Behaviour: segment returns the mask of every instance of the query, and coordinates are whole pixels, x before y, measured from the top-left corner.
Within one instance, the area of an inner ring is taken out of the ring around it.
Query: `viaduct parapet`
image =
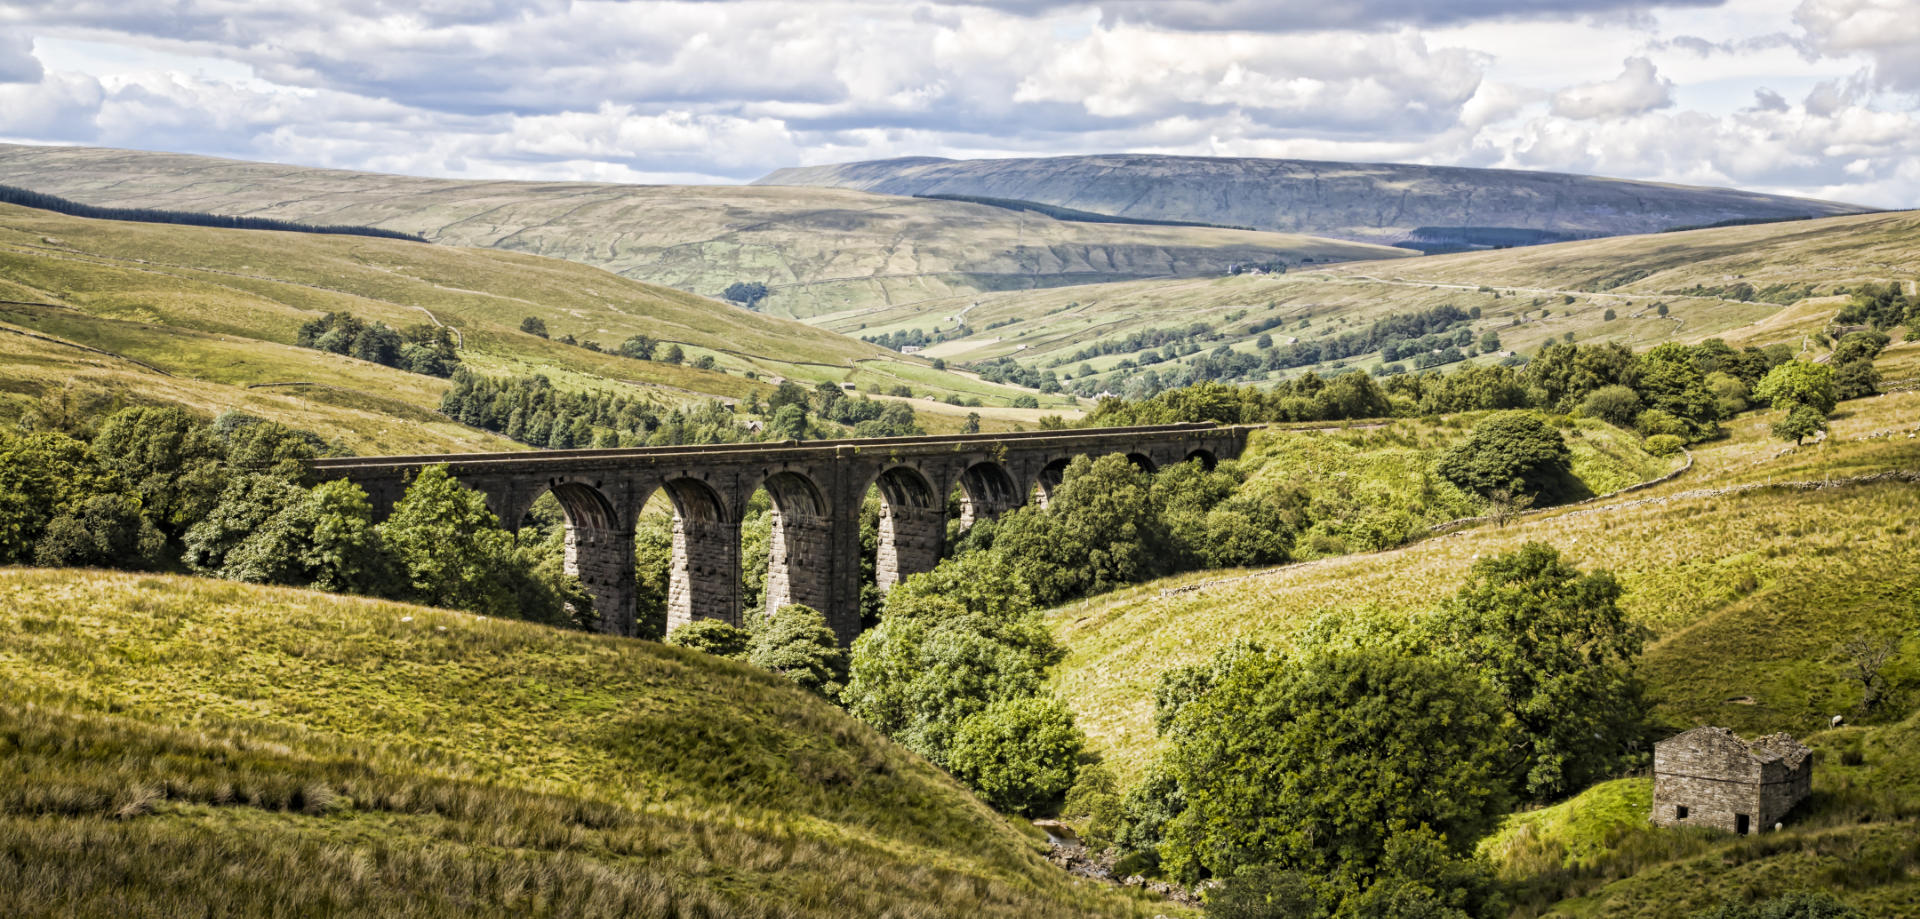
[[[947,521],[947,497],[957,484],[963,492],[962,523],[994,516],[1032,501],[1044,504],[1074,456],[1121,453],[1149,471],[1195,458],[1208,465],[1240,455],[1252,426],[1179,425],[1013,433],[621,449],[323,459],[312,462],[319,478],[356,481],[369,493],[377,518],[387,516],[419,469],[444,463],[453,477],[483,494],[504,525],[516,530],[536,499],[551,491],[567,515],[566,564],[594,596],[602,632],[633,634],[636,608],[634,529],[641,512],[655,493],[664,493],[674,509],[672,581],[668,601],[668,629],[703,617],[741,625],[740,525],[744,507],[763,485],[772,498],[772,530],[766,596],[768,610],[796,602],[821,610],[843,643],[850,643],[860,630],[861,560],[860,507],[870,488],[877,485],[882,504],[875,581],[883,592],[912,573],[931,569],[941,556]]]

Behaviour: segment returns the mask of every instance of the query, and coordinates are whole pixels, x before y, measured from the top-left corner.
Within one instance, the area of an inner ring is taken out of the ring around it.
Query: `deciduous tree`
[[[1515,792],[1545,800],[1582,787],[1610,773],[1639,743],[1648,707],[1632,669],[1650,635],[1644,627],[1628,621],[1618,604],[1622,586],[1608,572],[1582,573],[1546,544],[1528,543],[1518,550],[1475,562],[1468,580],[1438,614],[1424,621],[1436,647],[1456,658],[1488,684],[1513,727],[1509,768]]]
[[[1184,811],[1169,824],[1162,852],[1165,866],[1181,877],[1230,876],[1243,867],[1267,863],[1323,876],[1345,871],[1369,876],[1381,864],[1393,835],[1424,826],[1439,832],[1453,853],[1463,853],[1490,827],[1509,802],[1500,760],[1504,747],[1500,713],[1474,677],[1449,661],[1382,648],[1313,651],[1299,658],[1247,657],[1179,715],[1168,761],[1184,798]]]
[[[997,702],[967,718],[957,730],[948,759],[949,769],[990,805],[1001,811],[1031,816],[1060,799],[1072,784],[1085,741],[1066,706],[1047,696],[1030,696]]]

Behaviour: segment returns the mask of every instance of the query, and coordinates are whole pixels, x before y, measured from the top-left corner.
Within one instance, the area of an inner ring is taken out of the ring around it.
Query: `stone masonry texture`
[[[1749,743],[1723,727],[1699,727],[1655,744],[1652,822],[1662,826],[1704,826],[1740,833],[1744,815],[1746,832],[1763,832],[1783,820],[1790,810],[1810,793],[1813,763],[1810,750],[1785,734],[1774,734]]]

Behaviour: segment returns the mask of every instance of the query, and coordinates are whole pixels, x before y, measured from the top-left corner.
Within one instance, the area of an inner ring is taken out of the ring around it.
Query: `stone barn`
[[[1741,834],[1770,828],[1811,792],[1812,752],[1784,732],[1748,742],[1725,728],[1701,726],[1655,744],[1652,822],[1662,826],[1706,826]]]

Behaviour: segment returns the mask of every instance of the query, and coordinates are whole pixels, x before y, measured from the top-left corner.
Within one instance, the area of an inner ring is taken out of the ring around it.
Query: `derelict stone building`
[[[1773,826],[1811,792],[1812,751],[1783,732],[1748,742],[1724,727],[1698,727],[1655,744],[1652,822],[1662,826],[1707,826],[1741,834]]]

